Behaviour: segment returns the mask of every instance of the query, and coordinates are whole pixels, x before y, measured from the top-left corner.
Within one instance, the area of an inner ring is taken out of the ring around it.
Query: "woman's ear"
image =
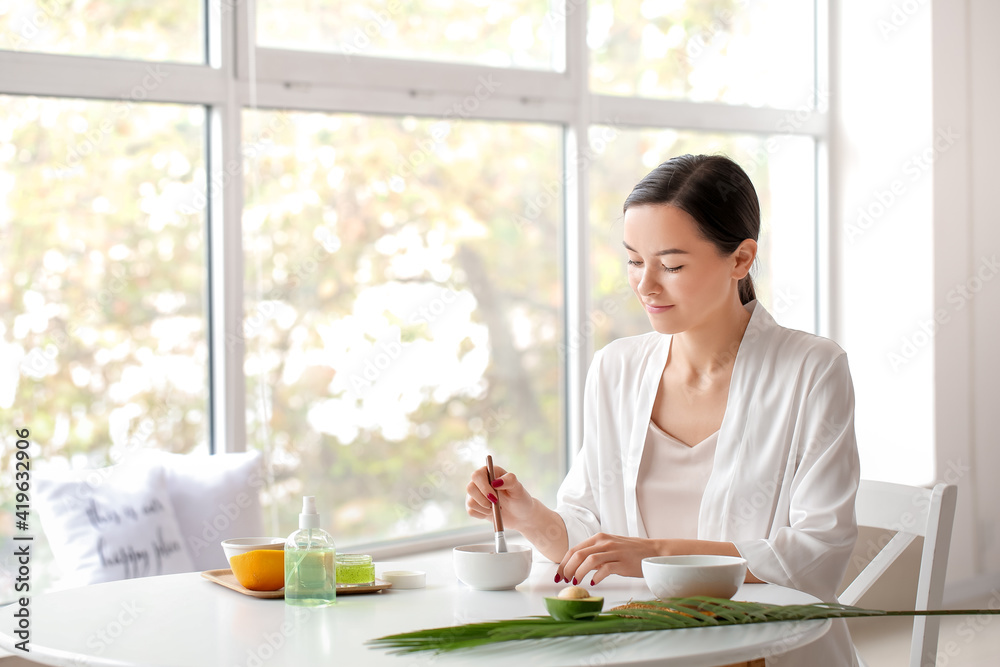
[[[737,248],[732,255],[735,262],[733,277],[740,280],[748,274],[752,266],[757,253],[757,244],[755,240],[751,239],[745,239]]]

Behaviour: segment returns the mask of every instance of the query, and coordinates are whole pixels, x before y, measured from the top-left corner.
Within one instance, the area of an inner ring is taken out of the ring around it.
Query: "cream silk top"
[[[637,479],[637,496],[639,519],[647,536],[651,538],[671,538],[696,539],[699,510],[706,485],[711,474],[719,431],[712,434],[699,443],[689,446],[667,433],[650,420]]]

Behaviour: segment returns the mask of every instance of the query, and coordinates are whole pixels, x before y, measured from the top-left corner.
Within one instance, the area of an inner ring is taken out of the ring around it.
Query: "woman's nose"
[[[644,295],[656,292],[656,283],[650,274],[649,270],[644,270],[637,286],[637,290]]]

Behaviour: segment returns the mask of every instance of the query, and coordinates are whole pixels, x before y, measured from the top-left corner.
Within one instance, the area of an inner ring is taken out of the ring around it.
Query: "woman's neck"
[[[676,364],[675,369],[682,376],[699,383],[721,374],[727,374],[732,370],[742,340],[752,314],[742,304],[738,303],[734,308],[729,308],[696,327],[673,335],[670,353],[670,365]]]

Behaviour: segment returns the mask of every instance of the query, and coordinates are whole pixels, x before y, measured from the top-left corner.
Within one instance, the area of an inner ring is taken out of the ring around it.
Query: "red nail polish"
[[[591,580],[590,584],[591,586],[595,586],[596,585],[594,581],[595,580]]]
[[[494,504],[498,502],[498,498],[491,493],[486,497]]]
[[[560,583],[560,577],[557,573],[554,578],[554,582],[556,583]]]
[[[574,585],[577,585],[578,583],[577,579],[574,577],[572,581],[573,586]]]
[[[498,488],[502,486],[503,486],[503,480],[501,479],[497,479],[492,482],[492,487],[494,488]]]

